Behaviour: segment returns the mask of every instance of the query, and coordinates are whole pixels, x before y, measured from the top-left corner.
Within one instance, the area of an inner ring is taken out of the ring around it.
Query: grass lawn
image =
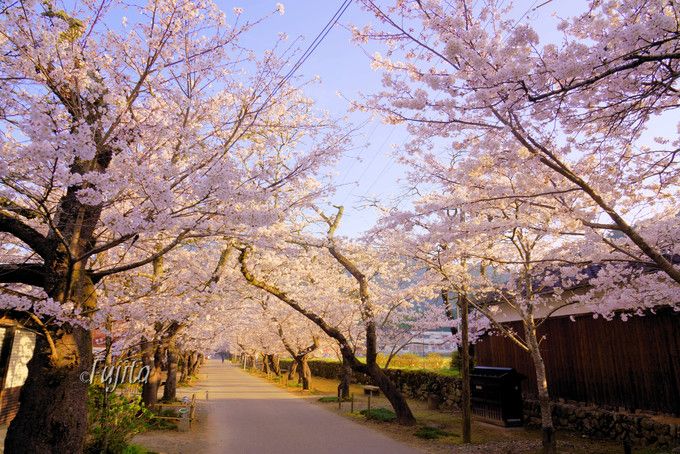
[[[313,377],[311,391],[304,391],[292,381],[287,388],[284,380],[274,380],[272,375],[269,380],[292,393],[306,398],[315,404],[386,434],[391,437],[429,453],[468,453],[483,454],[540,453],[541,434],[539,430],[522,428],[504,428],[473,420],[473,445],[464,446],[461,441],[461,422],[460,413],[428,409],[426,403],[408,398],[408,402],[417,420],[417,426],[405,427],[392,422],[384,422],[373,419],[369,420],[359,412],[367,409],[367,399],[361,385],[352,385],[350,390],[354,397],[354,412],[350,413],[350,402],[341,402],[340,409],[336,397],[338,381]],[[560,431],[558,435],[558,444],[560,452],[579,454],[620,454],[623,450],[621,443],[609,441],[587,439],[577,434]],[[371,398],[371,410],[382,408],[392,410],[389,403],[383,395]],[[634,450],[635,453],[662,454],[666,450]],[[267,378],[264,373],[253,371],[251,373]]]

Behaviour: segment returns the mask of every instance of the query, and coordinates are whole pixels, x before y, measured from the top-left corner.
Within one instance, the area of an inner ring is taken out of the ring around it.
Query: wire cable
[[[352,0],[345,0],[319,33],[294,65],[275,87],[265,100],[261,106],[265,106],[288,81],[295,73],[306,61],[321,43],[325,38],[333,27],[339,20],[346,11],[352,2]]]

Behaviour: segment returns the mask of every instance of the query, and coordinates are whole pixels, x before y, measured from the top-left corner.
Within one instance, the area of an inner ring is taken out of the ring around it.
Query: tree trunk
[[[167,373],[163,396],[163,401],[168,402],[172,402],[176,400],[177,381],[178,363],[178,357],[174,339],[171,339],[168,344],[167,351]]]
[[[288,376],[288,380],[293,380],[297,371],[298,367],[298,363],[297,359],[293,358],[289,372]]]
[[[272,354],[268,357],[269,362],[271,371],[277,376],[281,376],[280,361],[278,355]]]
[[[366,328],[366,351],[367,363],[363,364],[357,359],[349,342],[339,329],[330,325],[320,316],[303,308],[295,299],[289,297],[286,293],[271,285],[259,280],[248,270],[246,262],[251,249],[247,247],[241,249],[239,260],[241,267],[241,273],[249,283],[273,295],[313,322],[329,336],[337,341],[340,347],[343,358],[350,362],[352,369],[358,372],[368,372],[374,382],[388,398],[397,415],[397,421],[404,425],[414,425],[416,421],[406,401],[397,387],[393,384],[376,363],[376,347],[377,341],[375,325],[367,278],[352,262],[339,252],[331,241],[328,249],[331,254],[359,283],[359,294],[362,304],[362,315]],[[342,214],[341,206],[329,233],[330,238]]]
[[[348,399],[350,396],[350,387],[352,376],[352,369],[350,364],[343,358],[341,369],[340,382],[339,386],[338,386],[340,398],[343,399]]]
[[[308,364],[307,355],[302,355],[299,360],[300,367],[298,368],[299,380],[302,384],[302,390],[309,390],[310,388],[311,380],[312,376],[311,371]]]
[[[191,367],[191,373],[192,377],[197,375],[200,364],[201,357],[197,352],[193,351],[191,357],[193,359]]]
[[[186,352],[181,352],[179,356],[179,360],[178,367],[180,373],[179,380],[180,383],[185,383],[188,377],[188,367],[187,363],[188,361]]]
[[[161,369],[160,371],[161,355],[162,351],[160,345],[157,345],[157,342],[153,342],[143,341],[142,346],[143,350],[142,355],[142,362],[144,366],[150,366],[150,373],[146,383],[143,384],[142,389],[142,399],[146,407],[150,407],[156,404],[158,400],[158,390],[161,380]]]
[[[415,425],[416,421],[405,398],[403,396],[399,389],[387,376],[377,364],[372,364],[368,369],[368,374],[375,385],[379,387],[392,406],[396,414],[398,423],[404,425]]]
[[[404,425],[415,425],[416,421],[406,400],[401,393],[400,389],[395,385],[378,365],[376,361],[377,357],[377,337],[374,319],[370,318],[366,325],[366,363],[368,374],[375,385],[378,386],[390,403],[395,411],[398,423]]]
[[[92,364],[91,336],[89,331],[79,327],[64,326],[52,334],[58,356],[56,361],[52,360],[51,351],[45,336],[36,336],[36,347],[34,355],[28,364],[28,376],[20,392],[18,413],[9,426],[5,442],[5,454],[23,453],[82,453],[87,427],[87,397],[88,383],[80,378],[82,372],[91,370]]]
[[[191,351],[188,356],[188,375],[189,377],[193,377],[196,371],[198,363],[198,356],[196,352],[195,351]]]
[[[470,365],[468,320],[469,310],[467,296],[462,294],[459,299],[461,312],[460,316],[461,324],[461,342],[460,349],[462,354],[461,361],[462,391],[461,395],[462,417],[462,427],[463,443],[471,443],[471,401],[470,378]]]
[[[557,452],[556,447],[556,442],[555,431],[552,419],[552,405],[550,399],[544,362],[539,347],[535,325],[532,318],[529,322],[525,322],[525,332],[535,370],[537,383],[539,401],[541,413],[542,438],[543,454],[554,454]]]

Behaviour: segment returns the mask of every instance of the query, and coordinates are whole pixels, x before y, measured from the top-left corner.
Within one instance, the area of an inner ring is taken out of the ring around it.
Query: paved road
[[[238,368],[215,360],[207,362],[201,370],[201,377],[208,375],[198,383],[196,387],[209,392],[209,414],[205,432],[206,442],[195,454],[266,454],[270,453],[319,454],[417,454],[419,451],[393,440],[388,437],[295,396],[268,383],[262,379],[249,375]]]

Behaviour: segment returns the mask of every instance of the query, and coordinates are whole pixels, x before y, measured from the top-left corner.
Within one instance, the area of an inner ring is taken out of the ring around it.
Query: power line
[[[361,158],[357,157],[352,159],[351,165],[347,168],[342,177],[339,181],[338,186],[341,186],[346,183],[347,178],[350,174],[356,164]],[[376,122],[375,126],[367,138],[367,143],[371,144],[370,143],[373,136],[380,125]]]
[[[392,127],[389,133],[379,148],[363,171],[356,182],[360,182],[363,177],[371,166],[380,153],[381,154],[382,150],[391,137],[394,132],[396,128]],[[353,196],[355,191],[350,192],[342,201],[341,205],[344,205],[345,201],[352,196]],[[375,180],[370,186],[372,187],[375,183]],[[385,172],[384,170],[379,173]]]
[[[264,107],[271,99],[288,81],[294,74],[306,61],[309,57],[316,49],[325,38],[333,27],[342,16],[351,4],[352,0],[344,0],[344,1],[335,13],[311,43],[295,64],[275,87],[266,99],[263,104]]]

